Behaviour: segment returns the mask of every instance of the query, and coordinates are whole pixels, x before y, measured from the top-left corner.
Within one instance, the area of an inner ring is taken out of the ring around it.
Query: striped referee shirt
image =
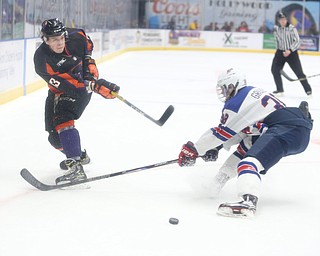
[[[292,24],[288,24],[287,26],[283,27],[279,26],[275,26],[274,29],[274,35],[276,39],[276,43],[277,49],[282,50],[280,51],[291,50],[291,52],[297,51],[300,46],[300,39],[297,30]]]

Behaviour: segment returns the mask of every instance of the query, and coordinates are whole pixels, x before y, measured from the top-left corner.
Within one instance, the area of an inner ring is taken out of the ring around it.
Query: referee
[[[273,60],[271,69],[277,89],[277,90],[272,93],[279,95],[283,94],[283,85],[281,76],[280,72],[283,68],[286,61],[299,79],[307,77],[303,72],[301,64],[298,53],[298,49],[300,46],[300,39],[296,28],[291,24],[287,20],[287,16],[281,12],[277,15],[278,25],[274,27],[274,33],[276,40],[277,49]],[[307,95],[311,95],[312,91],[311,87],[307,80],[307,79],[300,80],[300,81]]]

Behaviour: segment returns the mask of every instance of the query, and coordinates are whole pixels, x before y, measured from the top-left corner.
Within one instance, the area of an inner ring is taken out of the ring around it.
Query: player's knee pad
[[[59,134],[56,131],[52,130],[53,131],[49,131],[48,140],[51,145],[58,150],[63,151],[62,145],[59,138]]]

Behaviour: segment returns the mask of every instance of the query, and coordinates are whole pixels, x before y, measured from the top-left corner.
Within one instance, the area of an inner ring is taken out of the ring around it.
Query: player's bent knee
[[[56,131],[52,131],[50,132],[49,133],[48,140],[51,145],[52,146],[56,149],[60,151],[63,151],[63,148],[61,143],[59,137],[58,133]]]

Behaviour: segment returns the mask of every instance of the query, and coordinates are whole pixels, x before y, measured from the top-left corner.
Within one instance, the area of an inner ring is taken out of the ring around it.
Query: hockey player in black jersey
[[[80,136],[78,131],[75,127],[75,120],[79,119],[89,102],[93,91],[108,99],[112,99],[116,96],[111,92],[118,93],[120,88],[116,85],[103,79],[99,79],[99,73],[94,60],[91,56],[93,49],[93,43],[82,29],[66,28],[60,20],[56,18],[46,20],[42,23],[41,34],[43,42],[36,51],[34,55],[35,72],[47,82],[49,89],[45,107],[45,127],[49,135],[48,139],[52,146],[65,154],[67,158],[59,165],[64,169],[69,169],[66,174],[56,179],[57,184],[74,180],[87,179],[82,165],[88,163],[90,160],[86,152],[81,150]]]

